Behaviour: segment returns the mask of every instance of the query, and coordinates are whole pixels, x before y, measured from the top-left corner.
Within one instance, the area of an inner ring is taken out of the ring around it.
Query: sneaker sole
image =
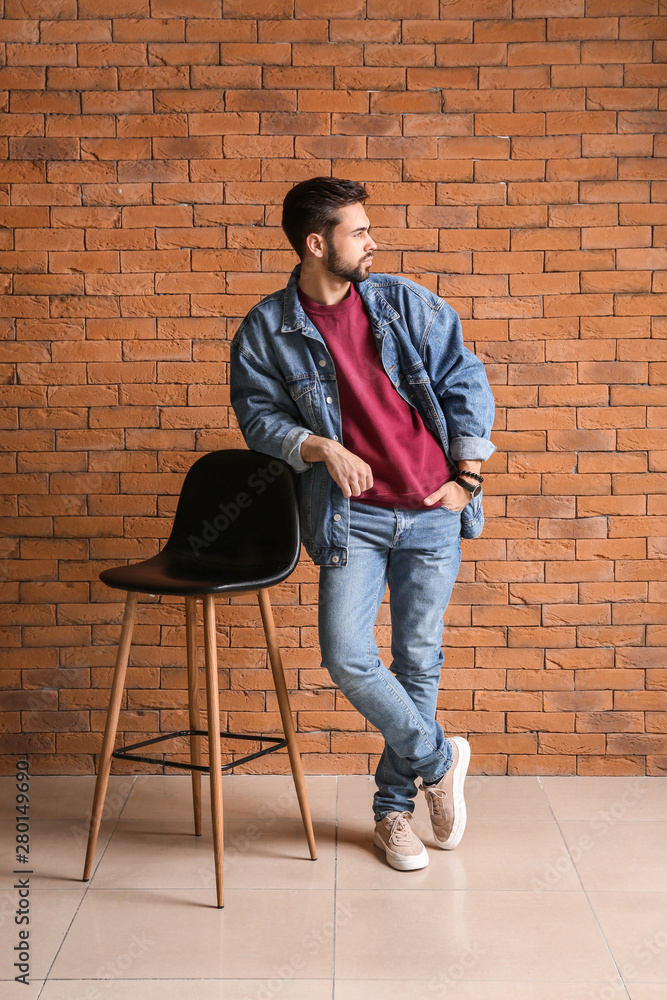
[[[393,851],[386,845],[377,831],[374,833],[374,845],[385,852],[387,863],[393,868],[400,871],[414,870],[423,868],[427,866],[429,862],[428,854],[424,846],[420,855],[410,856],[400,855]]]
[[[436,842],[441,849],[448,850],[454,849],[459,843],[462,838],[465,829],[467,817],[464,795],[464,783],[470,761],[471,755],[469,742],[461,737],[452,737],[451,742],[456,743],[459,754],[459,759],[453,775],[453,784],[452,791],[454,803],[454,812],[455,818],[453,828],[447,840],[441,841],[434,835]]]

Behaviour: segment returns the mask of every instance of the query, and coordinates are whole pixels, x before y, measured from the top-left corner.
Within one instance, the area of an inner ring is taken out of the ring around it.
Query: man
[[[231,402],[248,447],[285,459],[298,474],[302,538],[308,554],[319,567],[319,636],[323,665],[350,702],[383,734],[385,745],[375,774],[374,841],[394,869],[411,871],[428,865],[428,852],[410,825],[418,777],[426,794],[436,844],[450,850],[460,842],[466,820],[463,787],[471,752],[466,738],[447,739],[435,718],[442,654],[443,619],[461,560],[460,537],[477,537],[483,528],[480,466],[496,449],[489,439],[494,416],[494,401],[482,363],[463,344],[459,317],[445,301],[413,281],[388,275],[370,276],[375,244],[364,205],[368,195],[361,183],[320,176],[295,185],[284,198],[282,227],[300,259],[286,288],[263,299],[247,314],[231,343]],[[391,670],[380,660],[372,629],[388,582],[392,628]]]

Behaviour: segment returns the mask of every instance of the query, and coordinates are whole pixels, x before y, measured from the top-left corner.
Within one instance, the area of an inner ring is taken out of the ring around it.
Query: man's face
[[[362,282],[368,278],[372,264],[373,252],[377,245],[370,235],[370,223],[362,203],[343,206],[338,212],[339,222],[325,243],[323,262],[328,271],[339,278],[354,282]]]

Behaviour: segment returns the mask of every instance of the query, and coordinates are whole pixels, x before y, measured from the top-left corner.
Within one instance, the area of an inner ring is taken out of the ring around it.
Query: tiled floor
[[[216,909],[208,791],[204,785],[204,836],[194,838],[189,775],[111,777],[93,876],[88,884],[81,879],[94,777],[33,777],[31,784],[31,981],[28,987],[14,982],[17,890],[13,889],[14,787],[12,778],[0,778],[0,853],[4,866],[0,908],[0,994],[34,1000],[404,1000],[667,1000],[667,780],[663,778],[469,777],[466,783],[469,822],[461,845],[450,853],[434,848],[424,798],[417,798],[416,827],[430,851],[430,866],[417,872],[395,872],[372,845],[372,778],[316,776],[307,779],[319,854],[317,862],[310,862],[290,777],[225,775],[225,909]]]

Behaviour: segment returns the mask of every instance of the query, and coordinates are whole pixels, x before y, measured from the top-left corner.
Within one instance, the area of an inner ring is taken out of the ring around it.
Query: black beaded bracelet
[[[480,482],[480,483],[484,481],[483,477],[481,475],[468,470],[459,470],[458,475],[468,476],[475,479]]]

